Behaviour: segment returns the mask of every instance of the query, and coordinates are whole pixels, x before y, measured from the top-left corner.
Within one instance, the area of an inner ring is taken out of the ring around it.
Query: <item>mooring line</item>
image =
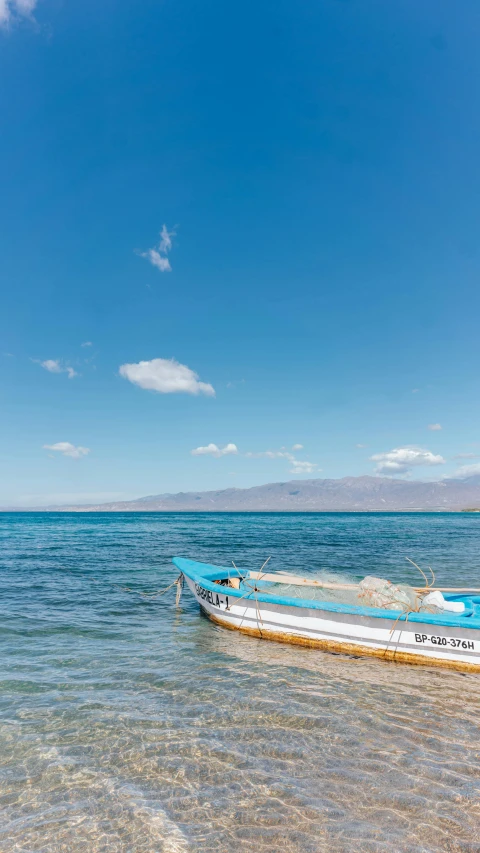
[[[181,593],[181,588],[183,585],[183,573],[180,573],[176,579],[165,588],[151,592],[146,592],[116,583],[115,582],[98,580],[96,577],[90,576],[83,572],[74,571],[68,567],[63,567],[63,570],[68,572],[76,578],[81,578],[102,586],[108,586],[126,592],[138,595],[145,598],[152,598],[161,597],[176,585],[180,588],[180,594],[177,589],[177,606],[179,602]]]

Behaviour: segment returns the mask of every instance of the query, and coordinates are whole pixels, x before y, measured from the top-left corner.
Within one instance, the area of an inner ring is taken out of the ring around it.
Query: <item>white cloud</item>
[[[161,393],[187,393],[195,395],[203,394],[209,396],[215,396],[215,391],[211,384],[199,381],[198,374],[185,365],[181,364],[174,359],[165,359],[158,358],[148,361],[141,361],[137,363],[120,365],[119,373],[124,378],[144,389],[151,390]]]
[[[150,263],[162,272],[168,272],[172,269],[167,256],[172,247],[172,239],[176,234],[175,230],[169,231],[164,223],[160,233],[160,239],[158,245],[143,252],[139,252],[140,256],[150,261]]]
[[[57,373],[62,373],[62,368],[59,361],[57,360],[48,359],[40,363],[43,368],[50,372]]]
[[[257,452],[253,452],[249,451],[244,453],[239,452],[237,445],[229,443],[222,447],[212,443],[207,445],[198,447],[190,451],[191,455],[196,456],[208,455],[217,458],[229,455],[239,455],[249,459],[255,459],[264,458],[273,460],[276,459],[285,459],[291,464],[290,473],[297,474],[310,474],[319,469],[318,464],[308,461],[298,460],[293,453],[283,448],[279,450],[269,450]],[[302,445],[294,445],[295,449],[302,450]]]
[[[161,255],[157,250],[152,248],[141,254],[141,256],[149,260],[152,265],[156,267],[162,272],[171,271],[171,266],[169,261],[167,257]]]
[[[480,474],[480,463],[472,463],[474,464],[460,466],[454,473],[453,476],[455,478],[464,478]]]
[[[167,228],[165,224],[163,224],[160,234],[161,239],[159,245],[159,250],[165,253],[168,253],[172,247],[172,237],[175,236],[175,231],[168,232]]]
[[[25,17],[29,17],[35,8],[37,0],[0,0],[0,26],[8,26],[8,24],[22,16]]]
[[[191,451],[191,455],[195,456],[208,455],[218,458],[228,455],[238,454],[238,447],[233,443],[228,443],[222,448],[213,443],[211,443],[206,446],[201,446]]]
[[[90,341],[86,341],[82,343],[81,346],[82,347],[86,348],[87,347],[92,347],[93,345],[94,344]]]
[[[440,455],[436,455],[429,451],[421,448],[413,447],[400,447],[384,453],[376,454],[370,457],[371,460],[377,462],[376,472],[382,474],[406,474],[412,467],[421,466],[433,466],[441,464],[445,464],[445,459]]]
[[[438,423],[433,423],[435,424],[430,424],[428,425],[428,429],[431,431],[438,431],[442,430],[442,426]]]
[[[317,464],[306,461],[292,460],[293,467],[290,469],[290,473],[303,474],[309,474],[319,469]]]
[[[80,458],[87,455],[91,449],[80,446],[75,446],[69,442],[59,442],[52,445],[44,445],[43,449],[49,450],[61,453],[62,455],[73,458]]]
[[[44,361],[36,359],[32,360],[40,364],[43,368],[52,373],[67,373],[69,380],[79,375],[71,366],[65,365],[58,359],[48,359]]]
[[[307,461],[297,460],[293,453],[283,448],[275,451],[270,450],[258,452],[247,452],[243,455],[248,458],[260,458],[277,459],[282,458],[287,459],[292,466],[289,473],[304,474],[312,473],[316,470],[318,470],[318,464]],[[299,450],[304,448],[300,445],[294,445],[293,449]]]
[[[460,453],[453,456],[454,459],[474,459],[478,458],[479,455],[474,453]]]
[[[357,443],[355,446],[360,449],[361,448],[365,448],[366,446],[366,445],[361,443]]]
[[[246,452],[245,455],[248,458],[267,458],[271,459],[280,458],[286,458],[292,461],[294,456],[289,452],[284,450],[276,451],[266,450],[268,451],[254,452]]]

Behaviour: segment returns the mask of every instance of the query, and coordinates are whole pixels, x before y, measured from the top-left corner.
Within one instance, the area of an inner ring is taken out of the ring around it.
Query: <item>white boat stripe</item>
[[[441,652],[443,656],[447,654],[455,654],[458,656],[448,659],[453,660],[461,660],[467,657],[479,658],[478,652],[461,649],[455,650],[442,646],[421,646],[417,644],[408,644],[400,641],[368,638],[342,634],[321,629],[315,629],[304,626],[287,625],[269,620],[259,621],[256,615],[250,616],[246,614],[242,616],[233,614],[230,610],[231,615],[242,623],[248,621],[258,630],[263,630],[267,632],[270,627],[278,629],[281,633],[307,633],[320,640],[329,638],[355,645],[364,645],[383,648],[393,651],[398,650],[417,653],[426,657],[432,657],[424,652]],[[208,616],[211,612],[215,617],[217,613],[225,618],[225,610],[213,607],[211,611],[207,610],[203,603],[197,599],[201,608]],[[424,633],[419,630],[410,630],[409,634]],[[228,617],[224,620],[229,623]],[[403,634],[407,629],[402,629]]]

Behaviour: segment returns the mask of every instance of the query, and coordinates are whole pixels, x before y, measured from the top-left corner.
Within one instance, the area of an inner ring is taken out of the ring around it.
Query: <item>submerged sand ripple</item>
[[[199,853],[245,851],[260,853],[473,853],[480,850],[480,680],[478,676],[368,660],[267,643],[228,632],[204,619],[185,594],[178,613],[169,601],[146,601],[110,586],[117,579],[146,588],[159,587],[173,576],[163,551],[195,548],[190,539],[203,536],[205,548],[214,548],[228,535],[248,551],[255,533],[255,521],[205,519],[201,531],[183,518],[90,521],[84,516],[78,519],[23,521],[7,542],[2,578],[0,696],[0,851],[26,853]],[[409,529],[381,519],[383,534],[400,553]],[[457,533],[457,555],[466,534],[449,517],[443,542]],[[255,549],[264,548],[265,522],[257,522]],[[337,519],[334,537],[348,539],[349,529]],[[361,551],[361,532],[355,528],[356,550],[368,555],[366,540]],[[151,567],[161,550],[162,569]],[[276,539],[283,536],[281,517],[277,522]],[[309,546],[318,559],[318,544]]]

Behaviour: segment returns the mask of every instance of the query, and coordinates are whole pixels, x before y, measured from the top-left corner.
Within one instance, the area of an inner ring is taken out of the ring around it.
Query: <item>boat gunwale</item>
[[[344,614],[371,617],[388,621],[405,621],[426,624],[472,630],[480,630],[480,618],[468,614],[455,617],[450,617],[440,614],[410,612],[406,613],[393,610],[355,605],[342,604],[325,600],[317,600],[302,598],[291,598],[256,592],[246,593],[242,590],[229,588],[228,593],[229,598],[240,598],[246,601],[257,601],[284,606],[295,607],[301,609],[311,609]],[[174,557],[173,564],[184,574],[195,582],[200,581],[203,587],[213,592],[218,592],[218,585],[215,581],[236,577],[244,578],[244,574],[241,570],[207,563],[203,563],[186,558]]]

